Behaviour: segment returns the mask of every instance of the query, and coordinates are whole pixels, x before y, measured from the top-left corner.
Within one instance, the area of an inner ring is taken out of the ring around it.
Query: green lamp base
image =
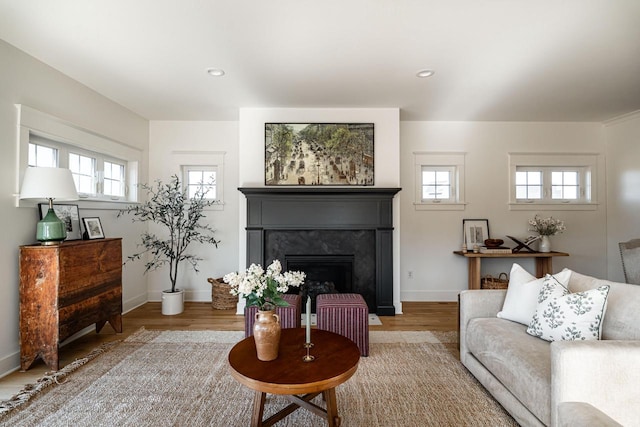
[[[51,245],[58,244],[65,240],[67,236],[65,223],[57,217],[53,209],[49,208],[45,217],[37,223],[37,229],[36,238],[44,245]]]

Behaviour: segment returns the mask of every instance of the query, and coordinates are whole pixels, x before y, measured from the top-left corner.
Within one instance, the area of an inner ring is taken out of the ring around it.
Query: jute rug
[[[202,331],[159,331],[142,329],[126,339],[79,362],[56,377],[45,379],[31,388],[42,389],[34,393],[26,391],[11,402],[0,404],[4,408],[15,407],[0,414],[0,425],[17,426],[249,426],[253,392],[238,383],[228,374],[227,355],[234,343],[243,338],[242,332]],[[384,332],[372,331],[370,337],[370,356],[361,359],[358,370],[350,380],[336,389],[339,410],[343,426],[361,427],[378,426],[414,427],[419,426],[518,426],[464,368],[453,354],[456,333],[416,332]],[[276,426],[301,427],[327,425],[324,420],[304,410],[299,410],[280,422]],[[281,397],[269,395],[265,411],[266,417],[285,405]],[[317,404],[324,406],[321,397],[317,397]]]

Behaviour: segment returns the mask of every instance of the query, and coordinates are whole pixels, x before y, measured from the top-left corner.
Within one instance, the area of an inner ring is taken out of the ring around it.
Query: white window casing
[[[16,197],[16,206],[33,206],[35,202],[18,199],[24,173],[28,165],[30,142],[54,148],[57,152],[57,167],[69,167],[69,152],[96,159],[96,171],[94,179],[102,180],[103,166],[102,162],[106,160],[124,165],[126,182],[124,192],[124,197],[105,196],[101,194],[101,185],[95,186],[96,190],[92,192],[80,192],[80,204],[88,202],[87,208],[114,209],[121,209],[121,203],[138,202],[138,194],[137,187],[139,179],[138,175],[142,157],[142,150],[132,147],[121,142],[80,127],[53,116],[24,105],[16,104],[18,112],[18,147],[17,168],[15,193]]]
[[[596,186],[592,184],[597,181],[598,154],[590,153],[509,153],[509,210],[596,210],[598,203]]]
[[[217,151],[175,151],[171,153],[171,162],[174,168],[173,173],[179,176],[184,186],[189,184],[187,176],[188,171],[192,170],[199,171],[215,171],[216,180],[215,185],[215,196],[217,203],[206,208],[208,210],[224,210],[224,164],[225,152]]]
[[[414,206],[416,210],[464,210],[466,205],[464,184],[465,180],[465,157],[466,153],[460,152],[449,153],[443,152],[414,152]],[[448,176],[449,182],[443,181],[441,191],[437,190],[438,185],[433,186],[423,181],[423,177],[440,175],[444,177]],[[430,193],[433,197],[424,195]],[[434,191],[438,192],[437,196]]]

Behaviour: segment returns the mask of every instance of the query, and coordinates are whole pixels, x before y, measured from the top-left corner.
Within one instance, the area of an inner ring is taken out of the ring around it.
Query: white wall
[[[199,274],[187,267],[180,270],[177,287],[186,289],[185,299],[193,301],[211,301],[211,285],[205,280],[210,277],[217,278],[237,269],[239,215],[238,210],[239,197],[238,186],[238,122],[150,121],[149,182],[159,178],[166,182],[174,173],[180,175],[180,167],[184,165],[195,165],[211,156],[224,157],[223,182],[223,191],[224,203],[223,210],[206,210],[206,221],[216,230],[215,237],[221,241],[216,249],[214,246],[198,247],[196,243],[190,251],[204,259],[198,264]],[[149,300],[158,302],[161,298],[161,292],[170,287],[167,268],[148,273],[149,293]]]
[[[399,108],[363,109],[350,108],[340,109],[276,109],[240,108],[239,149],[242,154],[239,166],[239,183],[241,187],[264,187],[264,123],[311,123],[315,122],[334,123],[346,122],[359,123],[374,123],[375,187],[400,187],[400,167]],[[397,313],[401,313],[402,309],[400,299],[399,276],[400,237],[401,231],[399,198],[395,196],[393,208],[394,226],[394,303]],[[241,196],[239,211],[240,215],[238,269],[246,269],[246,236],[244,228],[246,224],[246,198]]]
[[[640,238],[640,112],[609,123],[604,128],[607,144],[607,190],[608,198],[607,231],[609,255],[608,260],[608,278],[615,281],[624,281],[624,278],[618,244],[633,238]]]
[[[543,216],[552,215],[565,221],[567,230],[564,234],[552,237],[552,249],[570,253],[570,257],[553,259],[555,271],[566,267],[601,277],[606,277],[606,199],[605,195],[604,144],[601,124],[592,123],[444,122],[401,122],[401,217],[402,229],[400,247],[401,296],[403,301],[455,301],[459,291],[467,287],[467,264],[465,259],[452,253],[460,248],[462,241],[462,219],[488,218],[491,237],[507,239],[505,235],[528,236],[527,222],[536,212],[510,211],[508,207],[508,152],[587,152],[600,154],[597,186],[600,203],[596,211],[538,211]],[[464,211],[416,211],[413,205],[414,183],[413,154],[417,151],[450,152],[466,152],[466,200],[468,204]],[[483,274],[508,273],[512,263],[499,260],[484,260]],[[520,263],[530,271],[535,273],[533,261],[528,259]],[[409,271],[413,272],[413,278],[409,279]]]
[[[23,104],[70,122],[76,125],[143,150],[145,159],[148,140],[148,122],[142,118],[0,40],[0,126],[0,142],[3,154],[0,158],[0,218],[5,226],[1,242],[0,265],[2,275],[0,312],[0,376],[19,367],[19,343],[18,246],[35,242],[35,226],[38,219],[36,208],[16,208],[15,201],[17,166],[17,112],[15,104]],[[88,209],[81,205],[80,216],[100,216],[107,237],[124,236],[123,251],[129,246],[128,235],[139,234],[140,227],[115,222],[115,211]],[[146,300],[146,282],[134,268],[125,270],[123,277],[123,298],[125,311]],[[143,175],[147,174],[146,163],[141,166]]]

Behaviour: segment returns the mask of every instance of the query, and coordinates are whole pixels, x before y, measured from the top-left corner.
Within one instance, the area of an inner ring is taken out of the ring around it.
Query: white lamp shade
[[[78,200],[78,195],[70,169],[47,167],[28,167],[25,172],[20,193],[20,199],[55,199],[59,201],[69,201]]]

